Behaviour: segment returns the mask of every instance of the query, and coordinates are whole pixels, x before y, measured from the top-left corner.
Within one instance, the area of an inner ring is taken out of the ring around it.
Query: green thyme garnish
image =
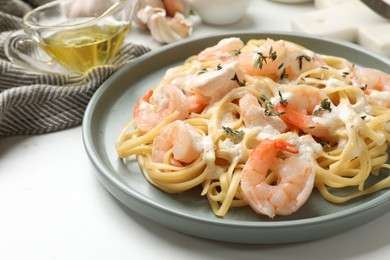
[[[329,148],[330,146],[329,142],[327,141],[322,140],[318,140],[318,142],[322,147],[327,148],[325,147]]]
[[[283,98],[281,93],[279,90],[279,95],[280,99],[279,103],[284,106],[288,105],[287,104],[287,100]]]
[[[300,70],[302,70],[303,62],[303,60],[306,60],[308,62],[312,60],[313,59],[309,56],[305,55],[300,55],[298,56],[297,56],[296,60],[297,60],[299,67]]]
[[[241,54],[241,50],[239,49],[237,50],[232,51],[234,52],[234,56],[239,56]]]
[[[244,136],[244,131],[242,130],[233,130],[232,128],[228,127],[222,126],[223,130],[229,135],[232,137],[240,137]]]
[[[265,109],[264,114],[267,116],[279,116],[285,114],[286,112],[285,110],[281,110],[276,112],[271,111],[267,109]]]
[[[325,111],[326,110],[330,112],[331,110],[330,104],[331,104],[328,98],[327,98],[323,100],[322,100],[319,108],[314,111],[313,114],[313,115],[317,115]]]
[[[223,68],[221,64],[218,64],[217,66],[217,70],[221,70]]]
[[[259,105],[260,104],[263,108],[265,105],[265,108],[270,109],[274,108],[274,106],[270,100],[263,94],[258,98]]]
[[[207,69],[203,69],[196,74],[199,75],[209,72],[208,71]]]
[[[288,78],[289,76],[286,72],[286,68],[284,68],[281,75],[280,76],[281,79]]]
[[[242,87],[245,86],[245,81],[240,81],[236,73],[235,73],[233,78],[231,80],[235,81],[239,84],[238,85]]]
[[[283,110],[275,112],[272,111],[275,106],[272,103],[265,95],[262,95],[262,96],[258,98],[258,101],[263,108],[265,106],[264,114],[267,116],[279,116],[287,112]],[[287,104],[287,100],[283,99],[280,92],[279,91],[280,98],[281,96],[280,104],[285,105]]]
[[[256,67],[260,69],[262,69],[264,64],[267,64],[267,60],[275,61],[277,57],[277,54],[275,50],[274,52],[272,47],[271,45],[268,56],[265,55],[261,52],[257,52],[258,56],[259,55]]]

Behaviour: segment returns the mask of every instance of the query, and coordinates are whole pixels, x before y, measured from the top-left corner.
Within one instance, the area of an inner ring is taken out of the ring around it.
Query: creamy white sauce
[[[332,106],[330,113],[329,111],[325,111],[320,115],[322,116],[313,116],[312,119],[313,121],[322,125],[328,126],[333,128],[337,128],[338,126],[342,126],[342,124],[340,120],[340,117],[339,112],[337,107]]]
[[[232,112],[228,113],[230,112],[224,114],[221,120],[221,125],[228,125],[233,122],[237,120],[237,119],[233,113]]]
[[[205,136],[203,137],[202,138],[200,144],[199,144],[202,149],[203,147],[203,160],[204,160],[208,163],[214,163],[215,159],[215,157],[214,144],[212,139],[211,136]]]
[[[217,165],[216,164],[210,172],[209,179],[218,179],[220,175],[224,173],[225,171],[226,173],[226,169],[223,167]]]
[[[286,141],[296,145],[296,147],[295,147],[298,151],[298,156],[303,159],[309,162],[312,162],[318,155],[322,150],[323,149],[321,145],[314,140],[312,136],[308,134],[306,135],[299,136],[291,132],[289,132],[282,135],[286,138]]]
[[[299,137],[297,148],[299,152],[299,156],[304,159],[310,162],[311,161],[318,156],[318,153],[323,149],[321,145],[315,141],[311,135],[304,135]]]
[[[259,140],[263,140],[268,138],[270,139],[274,139],[278,137],[282,133],[275,128],[270,125],[267,125],[263,127],[253,127],[252,129],[256,131],[258,131],[257,137],[255,137]]]
[[[341,100],[340,104],[337,106],[331,106],[331,111],[325,111],[319,116],[313,116],[313,121],[318,123],[322,125],[328,126],[330,128],[330,132],[335,133],[338,135],[347,135],[346,128],[351,126],[356,127],[358,130],[362,128],[360,117],[366,114],[363,111],[361,115],[356,112],[353,107],[349,105],[346,101]]]
[[[350,104],[346,102],[343,100],[341,100],[340,104],[335,108],[331,109],[334,110],[339,116],[341,121],[345,124],[347,124],[354,120],[355,117],[358,116],[358,115],[350,105]]]
[[[160,109],[168,106],[170,99],[169,95],[164,91],[163,92],[163,87],[157,87],[152,96],[151,97],[151,103],[154,104]]]
[[[383,91],[371,90],[371,92],[368,96],[368,99],[374,103],[377,103],[382,106],[387,107],[390,103],[390,92],[386,91]]]
[[[226,138],[224,141],[220,140],[218,143],[219,152],[223,153],[221,154],[229,155],[231,161],[240,160],[242,157],[242,153],[241,144],[239,143],[235,144],[230,138]]]
[[[239,71],[237,62],[231,62],[231,63],[224,65],[222,69],[203,73],[194,77],[190,80],[186,82],[186,89],[190,89],[197,93],[207,97],[214,97],[214,95],[217,95],[217,99],[224,95],[231,90],[231,86],[230,86],[225,83],[233,83],[232,79],[235,73]]]
[[[367,101],[367,99],[365,95],[362,95],[357,101],[354,105],[353,103],[352,106],[353,109],[360,117],[368,115],[367,114],[368,112],[369,114],[372,108],[371,106]]]
[[[344,81],[333,78],[331,78],[325,81],[325,83],[327,88],[332,88],[339,87],[345,85],[345,82]]]
[[[195,131],[190,129],[189,132],[190,137],[191,141],[191,145],[194,147],[195,151],[200,153],[204,150],[203,137],[202,135]]]

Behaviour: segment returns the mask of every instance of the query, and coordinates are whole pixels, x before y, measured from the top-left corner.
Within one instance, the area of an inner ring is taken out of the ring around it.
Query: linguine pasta
[[[228,38],[187,59],[182,65],[169,69],[159,83],[136,104],[133,118],[121,131],[116,146],[120,158],[136,156],[145,178],[152,184],[167,193],[181,193],[198,186],[203,187],[200,196],[206,196],[215,215],[225,216],[231,207],[248,206],[247,200],[243,195],[241,184],[241,174],[254,148],[265,139],[282,139],[294,145],[298,153],[284,156],[296,156],[314,164],[315,170],[314,186],[325,199],[333,203],[343,203],[358,197],[388,188],[390,184],[387,148],[390,140],[390,100],[386,98],[388,81],[369,82],[364,75],[365,69],[356,67],[343,58],[318,54],[290,42],[268,39],[252,40],[246,43],[237,38]],[[264,181],[270,186],[278,186],[278,175],[270,170]],[[389,76],[373,69],[370,73],[378,73],[377,78]],[[291,172],[296,170],[293,165],[289,165]],[[383,98],[378,99],[378,93],[382,93]]]

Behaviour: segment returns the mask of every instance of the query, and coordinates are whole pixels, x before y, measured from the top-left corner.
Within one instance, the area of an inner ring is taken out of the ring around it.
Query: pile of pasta
[[[240,187],[241,173],[253,149],[264,139],[282,139],[294,144],[300,157],[315,161],[315,177],[314,186],[325,199],[333,203],[343,203],[358,197],[388,188],[390,184],[387,148],[390,140],[390,98],[386,86],[390,88],[387,74],[376,70],[371,70],[378,82],[369,82],[363,74],[365,68],[360,68],[343,58],[319,54],[289,41],[266,39],[254,39],[244,43],[238,38],[227,38],[189,58],[181,65],[169,69],[164,76],[134,107],[134,116],[120,133],[116,146],[119,157],[125,159],[135,155],[146,179],[152,184],[167,193],[179,193],[201,186],[200,196],[206,196],[215,215],[223,217],[231,207],[248,206]],[[171,126],[179,121],[190,127],[188,132],[180,129]],[[265,180],[271,185],[277,185],[277,178],[270,173],[270,177]],[[287,108],[293,107],[297,117],[289,116]]]

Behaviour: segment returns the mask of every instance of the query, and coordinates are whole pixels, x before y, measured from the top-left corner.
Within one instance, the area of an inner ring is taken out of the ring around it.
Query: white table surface
[[[89,161],[83,145],[81,126],[54,133],[36,136],[23,136],[0,139],[0,259],[137,259],[207,259],[390,259],[390,213],[362,226],[335,236],[310,242],[281,245],[244,245],[210,241],[175,232],[148,220],[125,207],[119,202],[101,185],[96,177],[96,170]],[[298,14],[314,10],[313,3],[295,5],[283,4],[262,0],[253,0],[247,15],[241,22],[229,26],[213,27],[202,24],[195,18],[193,37],[222,32],[257,30],[290,30],[290,18]],[[142,43],[154,48],[158,48],[148,34],[139,31],[135,28],[132,33],[136,42]]]

